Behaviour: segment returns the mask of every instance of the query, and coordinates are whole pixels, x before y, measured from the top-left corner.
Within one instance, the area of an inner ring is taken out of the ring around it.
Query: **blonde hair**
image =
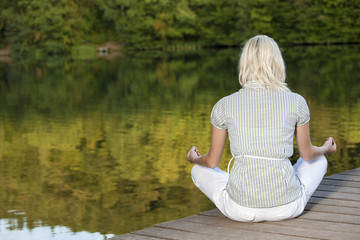
[[[246,88],[246,84],[250,81],[255,81],[259,84],[264,88],[269,87],[278,90],[282,90],[287,91],[289,90],[285,81],[286,76],[285,69],[285,64],[281,54],[281,52],[276,42],[271,38],[265,35],[259,35],[250,39],[246,42],[241,55],[239,62],[239,83]]]

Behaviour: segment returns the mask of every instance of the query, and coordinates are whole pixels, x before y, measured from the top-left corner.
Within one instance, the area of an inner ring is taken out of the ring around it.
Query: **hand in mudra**
[[[187,161],[192,162],[190,163],[194,163],[194,160],[200,157],[201,155],[198,150],[197,147],[193,146],[189,151],[187,155]]]

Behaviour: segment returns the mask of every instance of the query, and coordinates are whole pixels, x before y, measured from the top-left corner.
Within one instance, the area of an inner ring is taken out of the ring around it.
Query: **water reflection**
[[[196,143],[203,152],[207,151],[210,137],[209,115],[213,104],[220,98],[239,89],[236,78],[237,49],[226,49],[167,54],[162,52],[131,54],[125,58],[109,62],[102,59],[79,61],[63,58],[30,61],[26,63],[13,62],[11,66],[0,65],[0,99],[0,218],[2,223],[12,221],[22,222],[21,233],[34,229],[67,229],[59,231],[52,231],[51,236],[60,236],[63,231],[76,233],[85,232],[102,235],[127,233],[160,222],[191,215],[214,207],[194,186],[189,176],[191,165],[186,163],[185,156],[189,147]],[[360,58],[358,46],[344,47],[284,48],[289,86],[307,99],[311,112],[311,131],[313,143],[320,144],[330,134],[337,140],[339,151],[329,158],[329,174],[360,167],[360,89],[357,80]],[[20,228],[2,227],[0,237],[17,232]],[[220,166],[225,167],[230,156],[228,149]],[[15,209],[26,214],[25,218],[8,211]],[[299,155],[295,150],[294,160]]]
[[[41,239],[62,240],[64,239],[69,240],[77,240],[81,239],[96,240],[102,240],[110,238],[116,235],[110,234],[102,235],[98,233],[89,233],[85,231],[78,232],[74,233],[71,229],[61,226],[56,226],[52,227],[44,225],[40,222],[34,223],[37,227],[31,226],[32,227],[27,226],[28,221],[26,217],[20,219],[13,218],[9,219],[0,219],[0,231],[2,239],[11,240]]]

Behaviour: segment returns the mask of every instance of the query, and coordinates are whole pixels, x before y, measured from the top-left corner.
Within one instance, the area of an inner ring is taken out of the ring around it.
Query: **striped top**
[[[231,199],[241,206],[259,208],[280,206],[292,202],[298,198],[301,190],[301,183],[295,175],[292,165],[288,158],[293,155],[293,141],[295,126],[305,125],[310,119],[309,109],[303,97],[290,91],[278,91],[268,88],[264,88],[253,81],[248,83],[236,93],[223,98],[214,105],[211,115],[211,121],[214,126],[220,129],[227,130],[229,135],[231,153],[235,158],[234,165],[231,171],[226,189]]]

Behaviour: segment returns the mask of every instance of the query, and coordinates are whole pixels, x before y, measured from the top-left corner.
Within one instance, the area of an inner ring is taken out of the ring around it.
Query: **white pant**
[[[327,161],[324,155],[309,161],[305,161],[301,158],[298,159],[297,163],[293,166],[295,173],[298,177],[302,185],[302,189],[300,197],[296,200],[288,204],[270,208],[251,208],[241,206],[231,200],[226,190],[229,174],[217,167],[213,169],[195,164],[192,169],[191,173],[194,183],[216,206],[224,215],[231,219],[236,221],[247,222],[276,221],[293,218],[299,216],[303,211],[310,198],[322,180],[327,170]]]

